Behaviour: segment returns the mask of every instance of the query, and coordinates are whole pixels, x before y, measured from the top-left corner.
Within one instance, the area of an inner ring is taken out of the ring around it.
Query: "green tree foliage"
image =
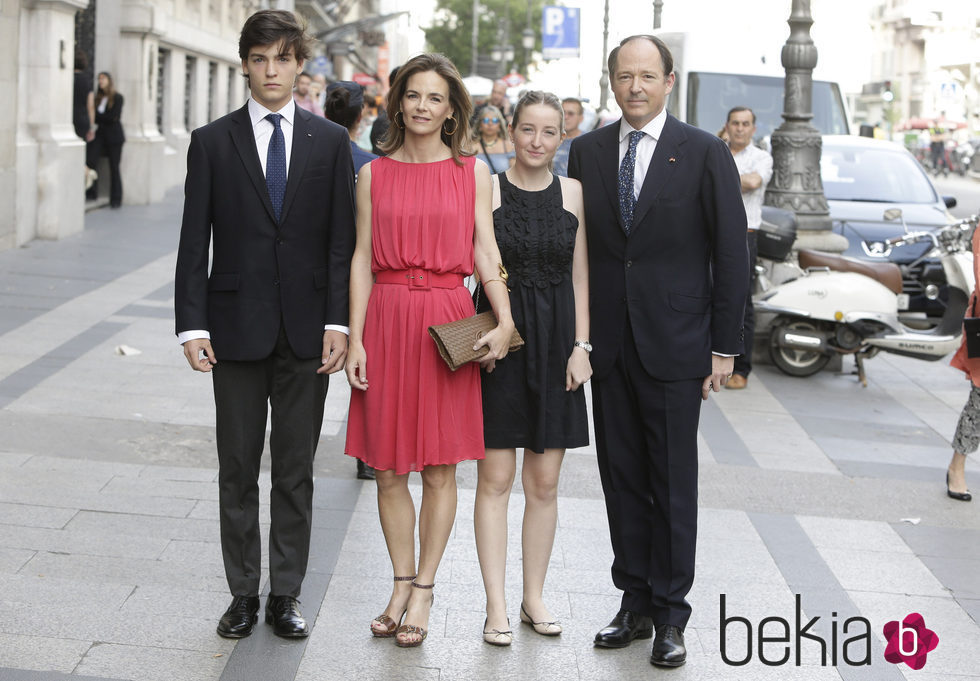
[[[478,49],[480,55],[485,58],[494,46],[500,44],[501,19],[504,26],[509,26],[508,43],[514,48],[515,58],[513,63],[515,70],[527,74],[527,65],[521,40],[528,23],[528,8],[530,4],[530,27],[535,35],[535,51],[540,51],[541,14],[544,0],[480,0],[477,18],[479,22]],[[472,34],[474,5],[473,0],[438,0],[433,25],[425,30],[428,49],[444,54],[452,60],[463,75],[472,73]]]

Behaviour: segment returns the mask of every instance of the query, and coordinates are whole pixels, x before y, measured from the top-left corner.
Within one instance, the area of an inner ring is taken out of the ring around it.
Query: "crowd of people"
[[[538,91],[525,92],[513,107],[496,86],[489,100],[475,107],[455,66],[441,54],[419,54],[396,71],[378,118],[366,126],[364,88],[349,81],[320,87],[301,70],[309,55],[309,40],[291,12],[263,9],[246,20],[238,49],[251,94],[245,107],[192,132],[176,277],[176,330],[189,366],[213,377],[217,419],[222,550],[232,601],[217,626],[220,636],[248,637],[257,619],[261,570],[257,480],[270,404],[272,479],[267,621],[281,637],[304,637],[310,630],[297,605],[309,550],[313,482],[312,469],[330,374],[344,371],[352,389],[345,449],[376,481],[379,519],[391,561],[393,583],[386,606],[365,628],[406,648],[425,642],[438,570],[456,518],[456,464],[476,460],[475,539],[486,595],[485,643],[506,647],[515,639],[506,599],[507,511],[521,449],[524,499],[520,620],[541,636],[559,636],[564,629],[542,597],[558,518],[557,493],[564,452],[590,441],[583,385],[591,380],[597,457],[613,548],[612,581],[622,593],[621,608],[593,639],[596,646],[621,649],[637,639],[653,639],[649,662],[666,668],[684,665],[697,532],[697,433],[701,402],[739,377],[745,386],[746,324],[752,233],[772,161],[751,146],[755,114],[741,106],[728,113],[727,141],[669,116],[664,103],[674,84],[671,50],[653,35],[628,36],[609,55],[612,93],[623,113],[619,122],[582,135],[583,103]],[[483,357],[452,371],[443,360],[427,329],[492,310],[496,326],[469,341]],[[413,471],[422,477],[421,503],[417,509],[407,484]],[[359,145],[363,128],[372,131],[373,155]],[[525,346],[509,350],[515,328]]]

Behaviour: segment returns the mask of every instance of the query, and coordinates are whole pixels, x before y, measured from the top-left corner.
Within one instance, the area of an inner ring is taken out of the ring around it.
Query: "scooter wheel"
[[[770,359],[782,372],[788,375],[798,377],[806,377],[816,374],[828,364],[830,357],[824,353],[795,348],[779,346],[777,329],[782,328],[789,330],[807,331],[812,332],[819,330],[813,322],[804,320],[790,320],[782,323],[774,324],[770,333],[768,347]]]

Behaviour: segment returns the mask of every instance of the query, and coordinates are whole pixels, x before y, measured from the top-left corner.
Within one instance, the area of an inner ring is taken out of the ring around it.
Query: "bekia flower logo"
[[[894,664],[905,663],[914,670],[922,669],[926,663],[928,654],[938,646],[939,640],[938,635],[933,631],[927,628],[921,613],[911,613],[905,617],[903,621],[890,621],[884,626],[883,631],[887,644],[884,656],[885,660]]]

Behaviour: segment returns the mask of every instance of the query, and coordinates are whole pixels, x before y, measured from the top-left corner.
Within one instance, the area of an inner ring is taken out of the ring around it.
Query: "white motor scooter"
[[[974,284],[971,238],[978,221],[977,215],[931,231],[908,232],[888,241],[895,246],[927,240],[933,243],[932,254],[940,258],[949,291],[947,306],[940,322],[934,329],[918,330],[904,325],[899,318],[899,297],[902,293],[901,271],[894,263],[872,263],[816,251],[799,250],[801,275],[771,288],[755,299],[756,312],[776,315],[772,324],[768,348],[773,363],[786,374],[803,377],[818,373],[834,355],[854,354],[861,385],[867,385],[863,361],[882,351],[932,361],[939,360],[958,348],[962,331],[962,321]],[[885,210],[884,220],[903,219],[899,208]]]

